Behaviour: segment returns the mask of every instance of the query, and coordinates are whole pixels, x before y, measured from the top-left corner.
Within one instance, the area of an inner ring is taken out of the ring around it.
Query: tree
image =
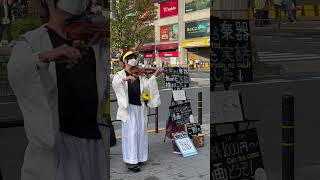
[[[145,41],[149,39],[154,33],[154,28],[153,23],[156,19],[156,8],[151,0],[113,0],[111,7],[112,16],[110,21],[111,33],[111,40],[110,38],[111,45],[111,49],[114,53],[119,50],[127,50],[131,48],[138,50]]]

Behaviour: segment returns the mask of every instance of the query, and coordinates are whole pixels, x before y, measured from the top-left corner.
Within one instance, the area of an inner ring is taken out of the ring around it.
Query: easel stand
[[[172,90],[172,92],[170,106],[175,106],[181,104],[188,103],[189,101],[189,100],[187,97],[186,100],[176,101],[175,100],[173,95],[173,91],[180,90],[182,90],[182,87],[174,87]],[[173,132],[178,132],[179,130],[178,131],[178,127],[177,125],[173,119],[173,116],[172,118],[170,113],[169,118],[170,119],[171,117],[172,123]],[[164,140],[164,142],[166,138],[166,134]]]

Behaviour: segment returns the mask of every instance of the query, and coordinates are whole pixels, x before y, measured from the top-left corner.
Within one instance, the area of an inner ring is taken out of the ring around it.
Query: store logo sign
[[[172,6],[174,7],[164,7],[163,10],[164,12],[168,12],[176,10],[176,7]]]
[[[160,4],[160,18],[162,18],[170,16],[174,16],[178,14],[178,0],[171,0]]]

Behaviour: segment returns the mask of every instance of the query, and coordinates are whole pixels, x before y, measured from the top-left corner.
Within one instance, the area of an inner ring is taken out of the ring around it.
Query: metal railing
[[[28,8],[27,5],[18,3],[15,3],[12,9],[12,12],[15,18],[21,18],[26,16],[28,12]]]

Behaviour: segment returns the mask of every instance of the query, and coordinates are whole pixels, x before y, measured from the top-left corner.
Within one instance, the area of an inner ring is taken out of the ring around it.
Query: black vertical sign
[[[210,56],[211,72],[210,77],[213,82],[223,82],[227,81],[232,82],[232,81],[241,82],[251,81],[253,78],[252,67],[251,44],[249,24],[249,20],[225,19],[214,18],[210,18],[211,23],[210,32],[210,50],[211,48]]]
[[[181,126],[187,124],[185,123],[190,123],[190,115],[192,115],[192,111],[190,102],[188,102],[184,103],[175,105],[169,107],[170,117],[171,117],[173,121],[176,126]]]
[[[210,153],[210,168],[211,180],[251,180],[254,176],[259,174],[259,170],[263,170],[264,169],[261,151],[260,152],[260,147],[256,129],[255,128],[228,134],[217,136],[211,136]]]

